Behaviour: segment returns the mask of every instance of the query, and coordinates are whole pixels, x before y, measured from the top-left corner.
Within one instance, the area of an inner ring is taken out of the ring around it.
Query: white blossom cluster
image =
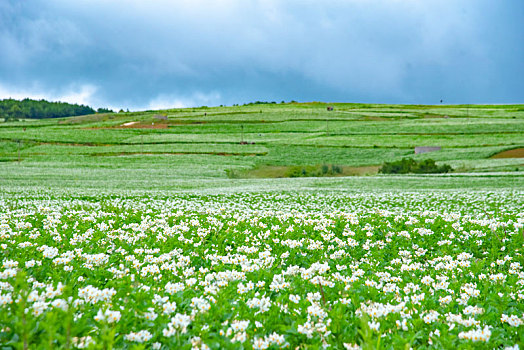
[[[358,349],[378,345],[403,348],[416,333],[418,347],[475,347],[516,349],[524,322],[524,195],[519,192],[496,192],[368,193],[312,191],[301,193],[233,193],[226,195],[190,193],[152,196],[121,195],[87,199],[71,196],[55,198],[0,197],[0,344],[16,339],[29,339],[28,348],[45,348],[45,339],[56,339],[57,347],[92,348],[127,348],[138,346],[154,349],[187,348],[195,349],[234,348],[274,349],[303,347]],[[20,327],[16,320],[24,320],[27,327]]]

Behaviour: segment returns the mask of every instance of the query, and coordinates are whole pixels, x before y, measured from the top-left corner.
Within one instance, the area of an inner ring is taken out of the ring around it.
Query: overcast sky
[[[97,107],[140,109],[243,103],[257,100],[278,101],[282,100],[436,104],[443,98],[444,103],[524,103],[524,0],[496,0],[257,0],[0,0],[0,98],[42,98],[87,104]]]

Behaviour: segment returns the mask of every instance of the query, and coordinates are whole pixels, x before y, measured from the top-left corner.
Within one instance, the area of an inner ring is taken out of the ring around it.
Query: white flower
[[[108,309],[103,312],[101,309],[99,309],[96,316],[94,317],[95,321],[100,322],[114,323],[119,321],[121,317],[121,313],[118,311],[112,311]]]
[[[255,297],[246,302],[247,306],[251,308],[259,308],[259,313],[263,313],[269,310],[271,306],[271,302],[269,298],[267,297],[263,297],[259,298]]]
[[[248,320],[236,320],[234,321],[233,321],[230,327],[231,328],[233,332],[243,332],[248,328],[250,321]]]
[[[72,342],[76,348],[83,349],[87,348],[91,345],[96,343],[95,342],[92,338],[91,336],[87,336],[79,338],[75,337],[72,340]]]
[[[170,314],[175,312],[177,307],[177,306],[176,302],[167,302],[165,303],[164,303],[162,307],[163,307],[163,313],[166,314]]]
[[[67,303],[65,300],[61,299],[57,299],[50,303],[54,308],[58,308],[64,311],[67,311],[68,307]]]
[[[524,318],[522,319],[514,315],[511,315],[509,316],[505,314],[503,314],[501,318],[501,322],[506,323],[513,327],[519,327],[524,324]]]
[[[490,340],[491,332],[488,326],[485,326],[483,329],[479,327],[477,329],[459,333],[459,338],[462,339],[466,339],[471,340],[475,342],[480,341],[486,342]]]
[[[518,344],[514,344],[516,345],[509,347],[505,347],[504,350],[518,350],[520,349]]]
[[[11,304],[13,301],[11,293],[6,293],[8,294],[0,294],[0,306],[4,306],[8,304]]]
[[[298,304],[299,303],[301,299],[299,295],[295,295],[291,294],[289,296],[289,300],[296,304]]]
[[[378,332],[380,327],[380,323],[377,321],[373,322],[375,321],[369,321],[368,324],[371,329]]]
[[[124,339],[128,340],[129,341],[141,343],[149,341],[152,337],[152,335],[149,331],[145,330],[141,330],[141,331],[134,333],[134,332],[124,335]]]
[[[255,337],[253,341],[253,349],[258,350],[260,350],[267,349],[269,346],[270,345],[268,341],[267,341],[263,338],[259,338]]]
[[[166,292],[170,294],[174,294],[180,291],[183,291],[185,288],[184,284],[179,282],[177,283],[172,283],[168,282],[165,287]]]
[[[440,314],[437,311],[431,310],[430,311],[426,313],[423,317],[423,321],[427,324],[433,323],[433,322],[437,321]]]

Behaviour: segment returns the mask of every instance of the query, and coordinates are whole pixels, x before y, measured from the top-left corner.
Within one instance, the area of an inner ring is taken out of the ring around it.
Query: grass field
[[[501,173],[503,183],[509,176],[512,186],[519,185],[524,163],[520,149],[524,148],[524,105],[421,106],[405,105],[329,104],[335,110],[327,111],[325,103],[282,103],[209,108],[205,107],[159,111],[93,115],[40,121],[30,120],[0,124],[0,176],[11,185],[31,186],[81,183],[85,177],[90,177],[90,185],[103,188],[115,184],[119,188],[134,188],[137,183],[159,184],[158,189],[181,188],[176,179],[189,178],[208,184],[215,180],[223,187],[228,176],[254,178],[287,176],[291,167],[320,167],[325,164],[343,167],[344,171],[337,175],[373,175],[383,162],[409,157],[420,159],[430,158],[453,165],[456,173]],[[416,155],[413,149],[418,146],[441,146],[441,151]],[[491,174],[484,182],[488,188],[497,187]],[[497,154],[513,149],[506,158],[497,159]],[[399,179],[400,189],[405,180]],[[157,186],[143,184],[148,188]]]

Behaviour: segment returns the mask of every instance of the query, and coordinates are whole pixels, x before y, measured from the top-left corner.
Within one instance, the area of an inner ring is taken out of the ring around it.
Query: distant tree
[[[106,108],[98,108],[96,112],[99,113],[114,113],[114,111],[110,110],[112,109]]]
[[[13,104],[10,109],[9,108],[8,115],[13,119],[18,119],[23,117],[24,116],[24,112],[23,114],[22,110],[19,105],[15,104]]]
[[[63,102],[50,102],[43,100],[38,100],[26,99],[19,101],[20,100],[8,99],[0,100],[0,115],[4,116],[4,118],[16,119],[25,118],[33,118],[37,119],[62,117],[82,115],[96,113],[91,107],[82,105],[65,103]]]

